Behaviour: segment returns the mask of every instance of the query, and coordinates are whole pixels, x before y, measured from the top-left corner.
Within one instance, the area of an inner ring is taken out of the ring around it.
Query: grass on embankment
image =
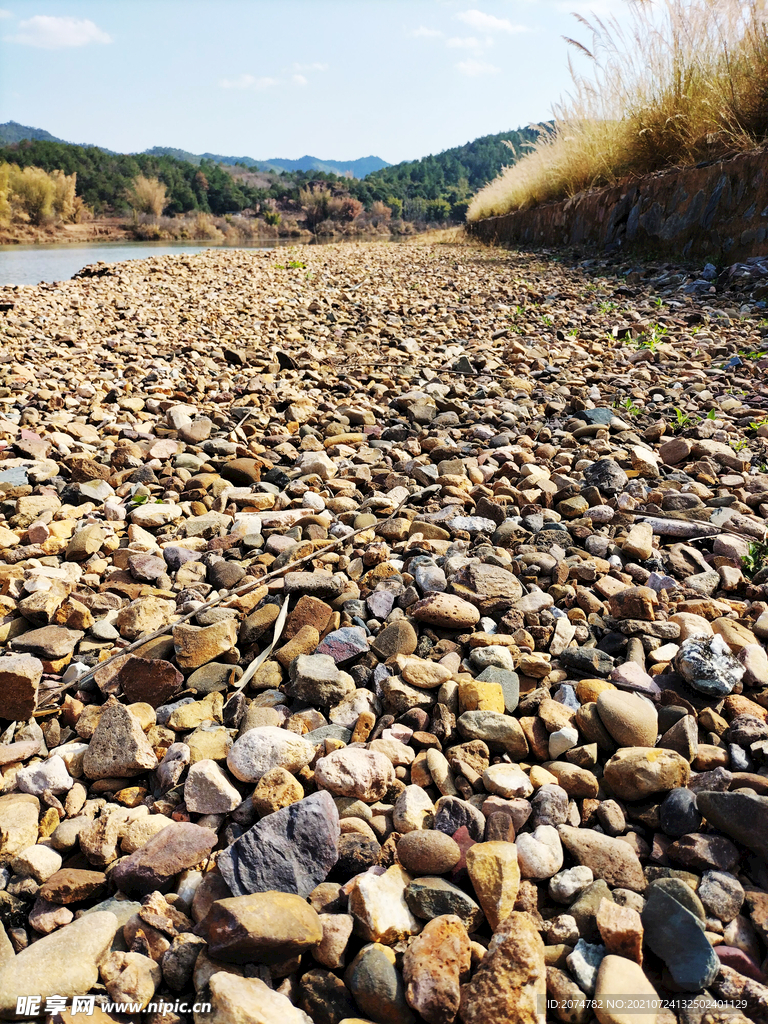
[[[555,108],[555,130],[543,133],[527,155],[475,195],[466,217],[475,220],[575,195],[585,189],[613,184],[670,166],[690,164],[758,146],[768,139],[768,0],[637,0],[628,7],[628,27],[622,27],[616,19],[577,19],[593,34],[590,48],[570,39],[566,40],[592,62],[593,76],[579,75],[569,61],[573,87],[571,95]]]

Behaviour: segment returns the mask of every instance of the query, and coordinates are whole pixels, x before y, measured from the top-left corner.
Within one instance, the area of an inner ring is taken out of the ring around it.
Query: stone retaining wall
[[[540,246],[583,246],[610,249],[627,246],[680,256],[730,262],[768,253],[768,148],[692,167],[672,169],[637,180],[631,184],[592,190],[566,200],[467,224],[470,233],[489,243]]]

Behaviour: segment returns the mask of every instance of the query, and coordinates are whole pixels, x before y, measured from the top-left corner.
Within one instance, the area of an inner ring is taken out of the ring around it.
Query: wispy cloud
[[[328,70],[329,66],[327,63],[314,62],[305,64],[298,63],[294,63],[292,67],[294,72],[299,73],[324,72]]]
[[[57,49],[83,46],[94,43],[99,44],[107,44],[112,42],[112,38],[91,20],[66,17],[38,15],[20,22],[17,33],[4,37],[6,41],[46,49]],[[11,16],[9,11],[2,16]]]
[[[224,78],[219,81],[219,87],[226,89],[246,90],[251,89],[259,90],[268,89],[280,83],[278,79],[266,76],[258,77],[245,73],[232,78]]]
[[[0,19],[12,18],[13,16],[12,12],[6,9],[0,9]]]
[[[472,9],[455,14],[455,17],[475,30],[482,32],[502,32],[510,34],[529,31],[526,26],[515,24],[504,18],[499,18],[476,9]]]
[[[458,71],[462,74],[469,77],[477,77],[485,75],[494,75],[500,73],[501,69],[487,62],[473,59],[460,62],[455,65]]]
[[[471,49],[476,50],[481,48],[485,44],[475,37],[453,37],[446,40],[446,46],[450,48],[467,49]],[[493,43],[490,38],[486,40],[485,46]]]
[[[422,25],[408,33],[415,38],[442,38],[444,34],[441,30],[436,29],[432,29]]]
[[[296,74],[292,75],[292,79],[293,83],[299,86],[306,86],[308,83],[308,79],[302,74]]]

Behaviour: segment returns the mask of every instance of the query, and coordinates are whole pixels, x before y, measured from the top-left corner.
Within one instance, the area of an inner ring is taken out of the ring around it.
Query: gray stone
[[[698,992],[712,984],[719,970],[719,961],[704,932],[704,925],[695,915],[660,887],[654,886],[650,891],[642,916],[645,942],[665,963],[675,983],[684,991]]]
[[[321,791],[264,817],[219,856],[218,867],[234,895],[274,890],[306,896],[326,877],[338,859],[339,825],[338,811],[329,793]]]

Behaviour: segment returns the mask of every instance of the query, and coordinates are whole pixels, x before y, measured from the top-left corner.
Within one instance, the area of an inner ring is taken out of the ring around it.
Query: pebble
[[[44,1000],[53,995],[68,997],[86,994],[98,981],[98,965],[109,950],[118,927],[118,917],[104,910],[72,922],[23,949],[11,961],[0,966],[0,1012],[7,1016],[15,1012],[18,997],[34,992]]]
[[[264,774],[275,768],[282,768],[289,772],[294,773],[307,765],[314,755],[314,748],[310,742],[301,736],[275,726],[266,725],[250,729],[235,741],[227,755],[227,766],[233,775],[242,782],[258,782]]]
[[[401,836],[397,843],[397,853],[399,861],[411,875],[442,875],[452,870],[458,863],[461,858],[461,850],[454,839],[442,832],[430,829],[422,831],[413,831]]]
[[[315,777],[318,785],[337,796],[350,797],[372,803],[382,798],[394,779],[394,771],[392,763],[385,754],[374,751],[350,747],[332,752],[317,762],[315,768]]]
[[[596,702],[598,714],[603,724],[619,747],[651,746],[655,745],[658,732],[658,718],[654,705],[644,697],[631,693],[623,693],[616,691],[606,690],[599,694]]]
[[[763,360],[730,360],[741,350],[762,351],[761,308],[723,272],[703,302],[684,291],[685,270],[649,264],[628,284],[626,257],[594,256],[587,265],[522,253],[425,245],[317,247],[305,252],[311,276],[286,276],[277,253],[219,250],[110,265],[110,273],[3,292],[0,443],[4,450],[0,618],[2,914],[20,965],[62,936],[61,990],[191,1000],[208,985],[212,1020],[414,1022],[537,1021],[547,965],[551,997],[662,992],[676,975],[724,995],[758,985],[765,954],[766,742],[768,573],[746,560],[768,521],[768,476],[761,442]],[[96,955],[71,963],[80,917],[115,912],[124,931],[96,974]],[[675,927],[703,937],[664,946],[640,918],[644,901],[673,900]],[[663,326],[664,342],[637,362],[627,333]],[[260,912],[219,917],[193,936],[215,905],[259,898]],[[279,899],[297,900],[297,946],[264,952],[294,916]],[[597,1020],[640,1021],[598,1003]],[[128,310],[139,309],[154,331],[145,336]]]
[[[642,913],[642,921],[645,940],[656,955],[664,961],[675,983],[684,991],[697,992],[713,983],[719,968],[718,960],[695,915],[666,891],[657,886],[652,888]]]
[[[198,925],[198,933],[207,940],[209,956],[226,963],[249,963],[274,964],[301,954],[319,944],[323,936],[319,915],[301,896],[278,891],[240,895],[215,901]]]
[[[595,1014],[600,1024],[642,1024],[647,1021],[649,1014],[653,1017],[655,1008],[660,1008],[657,992],[640,966],[627,958],[618,955],[610,954],[604,957],[600,964],[595,983]]]
[[[274,890],[307,896],[327,875],[339,858],[339,812],[328,792],[318,792],[265,816],[235,841],[218,858],[218,868],[234,895]]]

